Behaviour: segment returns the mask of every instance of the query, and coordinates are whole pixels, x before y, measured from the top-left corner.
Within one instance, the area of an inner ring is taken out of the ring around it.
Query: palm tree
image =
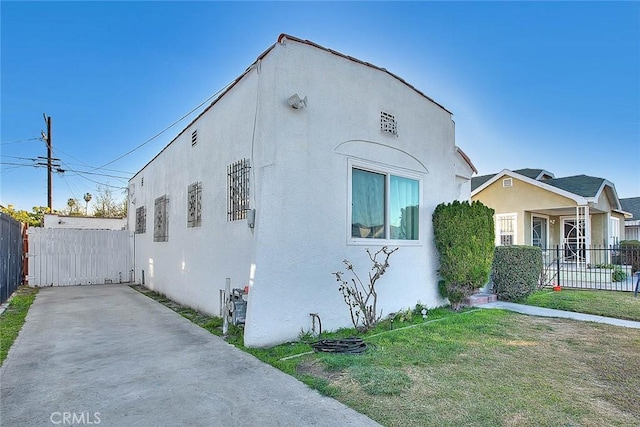
[[[88,215],[88,204],[92,198],[92,196],[90,193],[86,193],[84,196],[84,199],[86,203],[85,214],[87,217]]]

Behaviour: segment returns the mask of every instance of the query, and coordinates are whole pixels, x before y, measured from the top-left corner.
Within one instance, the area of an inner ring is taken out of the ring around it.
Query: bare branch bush
[[[377,299],[378,295],[375,286],[377,281],[383,276],[390,265],[388,261],[391,254],[398,250],[398,248],[389,249],[386,245],[373,254],[367,247],[366,251],[373,265],[368,274],[368,283],[364,283],[357,274],[352,263],[346,259],[342,261],[353,277],[345,280],[344,273],[340,271],[332,273],[340,283],[339,288],[345,302],[349,308],[350,312],[351,320],[355,328],[363,332],[367,331],[374,327],[382,317],[382,310],[377,311]],[[379,255],[383,260],[378,261]]]

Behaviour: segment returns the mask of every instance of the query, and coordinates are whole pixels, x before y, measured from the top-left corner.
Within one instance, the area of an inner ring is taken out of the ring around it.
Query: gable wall
[[[364,278],[371,265],[364,250],[368,247],[375,252],[386,242],[373,240],[364,245],[349,244],[351,220],[348,216],[349,160],[363,160],[382,167],[397,167],[418,175],[423,179],[423,204],[421,212],[421,240],[418,244],[400,245],[400,250],[391,257],[392,266],[379,284],[379,307],[385,314],[415,305],[418,300],[432,306],[443,304],[437,290],[437,257],[432,241],[431,214],[438,203],[455,200],[459,193],[455,180],[454,129],[450,114],[387,74],[302,44],[289,42],[273,49],[271,66],[262,65],[263,95],[272,101],[272,109],[265,106],[260,115],[259,135],[265,146],[273,145],[273,162],[258,170],[256,245],[253,263],[256,267],[250,299],[245,341],[251,345],[267,345],[295,338],[300,331],[311,328],[310,313],[319,313],[323,326],[327,330],[350,325],[349,314],[331,272],[343,269],[342,259],[350,259]],[[398,137],[380,131],[380,110],[394,114],[398,122]],[[286,99],[294,93],[308,98],[307,108],[295,110],[286,105]],[[273,307],[288,307],[292,309],[274,311]]]

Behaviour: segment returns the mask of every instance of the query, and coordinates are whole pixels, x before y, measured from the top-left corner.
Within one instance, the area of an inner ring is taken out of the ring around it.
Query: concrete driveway
[[[124,285],[44,288],[40,290],[19,336],[0,370],[0,424],[18,426],[70,425],[135,426],[370,426],[377,423],[332,399],[323,397],[295,379],[235,348],[165,307]]]

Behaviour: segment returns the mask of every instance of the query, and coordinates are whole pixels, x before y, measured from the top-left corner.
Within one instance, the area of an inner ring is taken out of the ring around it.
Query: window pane
[[[385,238],[384,208],[385,204],[385,175],[353,168],[352,171],[352,237],[363,238]]]
[[[391,239],[412,240],[419,240],[419,182],[416,180],[394,176],[390,176],[390,202],[389,206],[390,212],[390,229]]]

